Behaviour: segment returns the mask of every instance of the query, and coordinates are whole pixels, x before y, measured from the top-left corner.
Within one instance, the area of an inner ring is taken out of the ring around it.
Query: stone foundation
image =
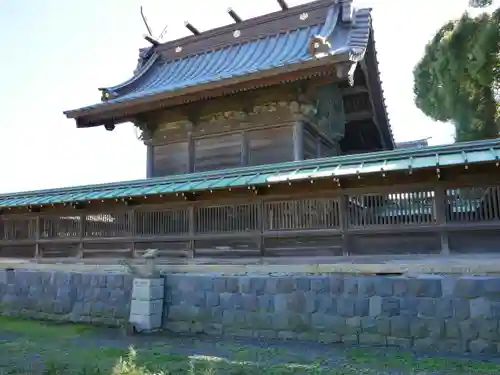
[[[102,274],[88,273],[39,271],[33,270],[0,270],[0,314],[21,317],[62,321],[91,323],[95,324],[118,325],[128,320],[130,307],[132,284],[133,279],[130,275],[120,274]]]
[[[407,349],[454,352],[495,353],[500,350],[500,277],[485,277],[427,276],[413,277],[367,276],[243,276],[169,275],[166,279],[166,309],[164,327],[172,331],[182,333],[201,333],[236,336],[310,340],[331,343],[359,344],[377,346],[395,346]]]
[[[500,276],[446,276],[428,275],[416,277],[401,276],[303,275],[273,276],[269,275],[229,276],[187,273],[165,275],[165,289],[163,303],[154,284],[147,288],[147,299],[149,308],[142,312],[150,318],[147,328],[154,329],[160,314],[149,305],[162,305],[163,328],[179,333],[203,333],[217,335],[308,340],[330,343],[360,344],[374,346],[390,346],[427,351],[490,353],[500,353]],[[117,325],[129,320],[131,307],[133,276],[124,274],[86,273],[31,270],[0,271],[0,314],[7,315],[64,321]]]

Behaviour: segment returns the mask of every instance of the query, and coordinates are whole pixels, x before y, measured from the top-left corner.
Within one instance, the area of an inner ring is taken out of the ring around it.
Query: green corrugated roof
[[[499,163],[500,155],[500,139],[415,149],[407,149],[309,160],[223,170],[113,183],[5,194],[0,195],[0,207],[10,207],[74,202],[107,199],[208,190],[264,185],[288,181],[361,175],[385,172],[403,171],[479,163]]]

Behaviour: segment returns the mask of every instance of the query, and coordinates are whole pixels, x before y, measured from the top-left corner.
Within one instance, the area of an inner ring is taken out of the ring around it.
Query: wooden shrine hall
[[[94,259],[136,257],[148,248],[157,248],[167,261],[195,258],[293,257],[360,254],[423,254],[495,250],[500,237],[500,139],[443,146],[396,149],[387,115],[379,73],[370,9],[356,9],[350,0],[321,0],[290,8],[283,0],[277,2],[278,11],[245,21],[233,10],[228,11],[234,23],[205,32],[186,22],[191,36],[163,43],[147,36],[149,47],[139,50],[139,61],[132,77],[119,85],[101,89],[100,103],[64,112],[80,128],[103,126],[108,132],[123,123],[132,123],[140,130],[147,154],[147,179],[141,180],[0,195],[0,257]]]

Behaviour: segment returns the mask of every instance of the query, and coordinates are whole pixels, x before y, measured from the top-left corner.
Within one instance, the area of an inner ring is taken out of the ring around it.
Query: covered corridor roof
[[[0,195],[0,208],[83,202],[88,201],[136,197],[152,195],[247,187],[248,186],[262,186],[290,181],[300,181],[325,178],[343,178],[359,175],[367,175],[379,173],[402,172],[432,168],[452,167],[459,165],[488,164],[500,165],[500,139],[486,141],[480,141],[417,149],[406,149],[317,159],[214,171],[122,182],[5,194]]]

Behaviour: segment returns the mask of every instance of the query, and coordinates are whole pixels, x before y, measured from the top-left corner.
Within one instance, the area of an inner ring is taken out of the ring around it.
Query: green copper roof
[[[417,149],[407,149],[318,159],[215,171],[105,184],[15,193],[0,195],[0,207],[13,207],[109,199],[209,190],[265,185],[283,182],[336,177],[340,178],[349,176],[396,172],[479,163],[495,163],[498,167],[500,155],[500,139],[488,141],[481,141]]]

